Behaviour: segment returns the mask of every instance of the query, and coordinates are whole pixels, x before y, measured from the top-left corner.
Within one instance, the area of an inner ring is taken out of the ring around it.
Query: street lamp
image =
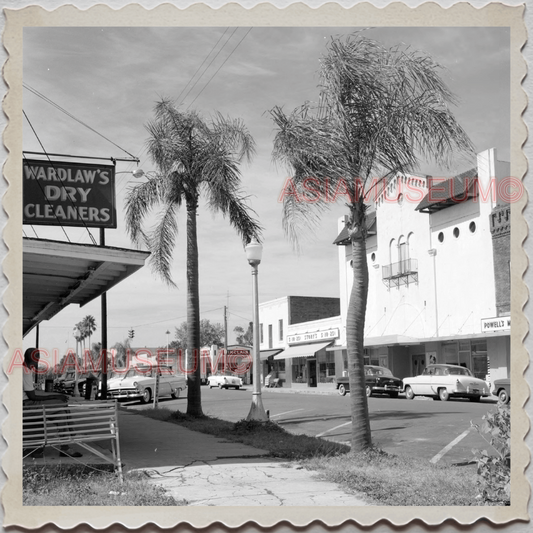
[[[252,403],[250,411],[246,420],[268,421],[268,417],[263,407],[261,393],[261,373],[260,350],[259,317],[258,290],[258,266],[261,261],[263,247],[254,237],[246,247],[246,253],[247,259],[252,268],[253,294],[253,388]]]

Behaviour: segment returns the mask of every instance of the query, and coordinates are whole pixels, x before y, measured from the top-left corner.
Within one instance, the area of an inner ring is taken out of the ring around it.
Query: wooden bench
[[[62,445],[77,444],[97,456],[114,465],[122,483],[123,478],[120,453],[118,419],[117,405],[116,401],[86,401],[76,402],[66,405],[32,405],[23,407],[23,440],[24,458],[34,451],[45,446],[53,447],[59,451]],[[112,457],[107,456],[93,446],[94,442],[111,440]]]

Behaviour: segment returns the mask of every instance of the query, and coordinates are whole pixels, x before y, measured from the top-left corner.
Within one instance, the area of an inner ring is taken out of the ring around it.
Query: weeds
[[[496,456],[489,455],[486,449],[482,450],[472,450],[477,460],[477,472],[479,476],[478,484],[481,491],[480,497],[487,503],[510,505],[510,490],[511,442],[510,419],[510,406],[500,404],[496,413],[487,413],[483,418],[481,426],[471,423],[481,436],[496,452]]]
[[[352,453],[331,458],[316,458],[302,462],[304,467],[318,471],[321,479],[339,484],[350,492],[366,494],[376,505],[402,506],[464,506],[479,505],[476,495],[476,476],[472,469],[465,470],[448,466],[438,466],[423,460],[391,455],[379,449],[374,448],[357,454]]]
[[[163,488],[149,483],[148,479],[141,474],[137,473],[126,474],[121,484],[116,474],[84,466],[72,465],[40,466],[23,466],[23,505],[30,506],[178,506],[187,505],[184,501],[179,502],[166,494]]]

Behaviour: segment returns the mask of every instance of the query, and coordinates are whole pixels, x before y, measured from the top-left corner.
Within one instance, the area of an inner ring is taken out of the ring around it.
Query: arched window
[[[389,264],[394,264],[397,260],[397,255],[396,248],[397,244],[395,239],[390,240],[389,249]]]
[[[399,270],[401,274],[406,271],[409,253],[408,245],[403,235],[399,238],[398,245],[398,256]]]
[[[408,248],[408,257],[409,259],[415,257],[416,257],[415,242],[414,232],[410,232],[407,238]]]

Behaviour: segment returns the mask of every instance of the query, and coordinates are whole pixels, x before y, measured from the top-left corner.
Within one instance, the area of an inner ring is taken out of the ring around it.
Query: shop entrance
[[[416,355],[412,355],[412,368],[413,376],[417,376],[423,373],[425,367],[426,355],[424,354],[418,354]]]
[[[308,387],[317,387],[317,373],[316,371],[317,367],[317,363],[316,359],[308,359],[307,362]]]

